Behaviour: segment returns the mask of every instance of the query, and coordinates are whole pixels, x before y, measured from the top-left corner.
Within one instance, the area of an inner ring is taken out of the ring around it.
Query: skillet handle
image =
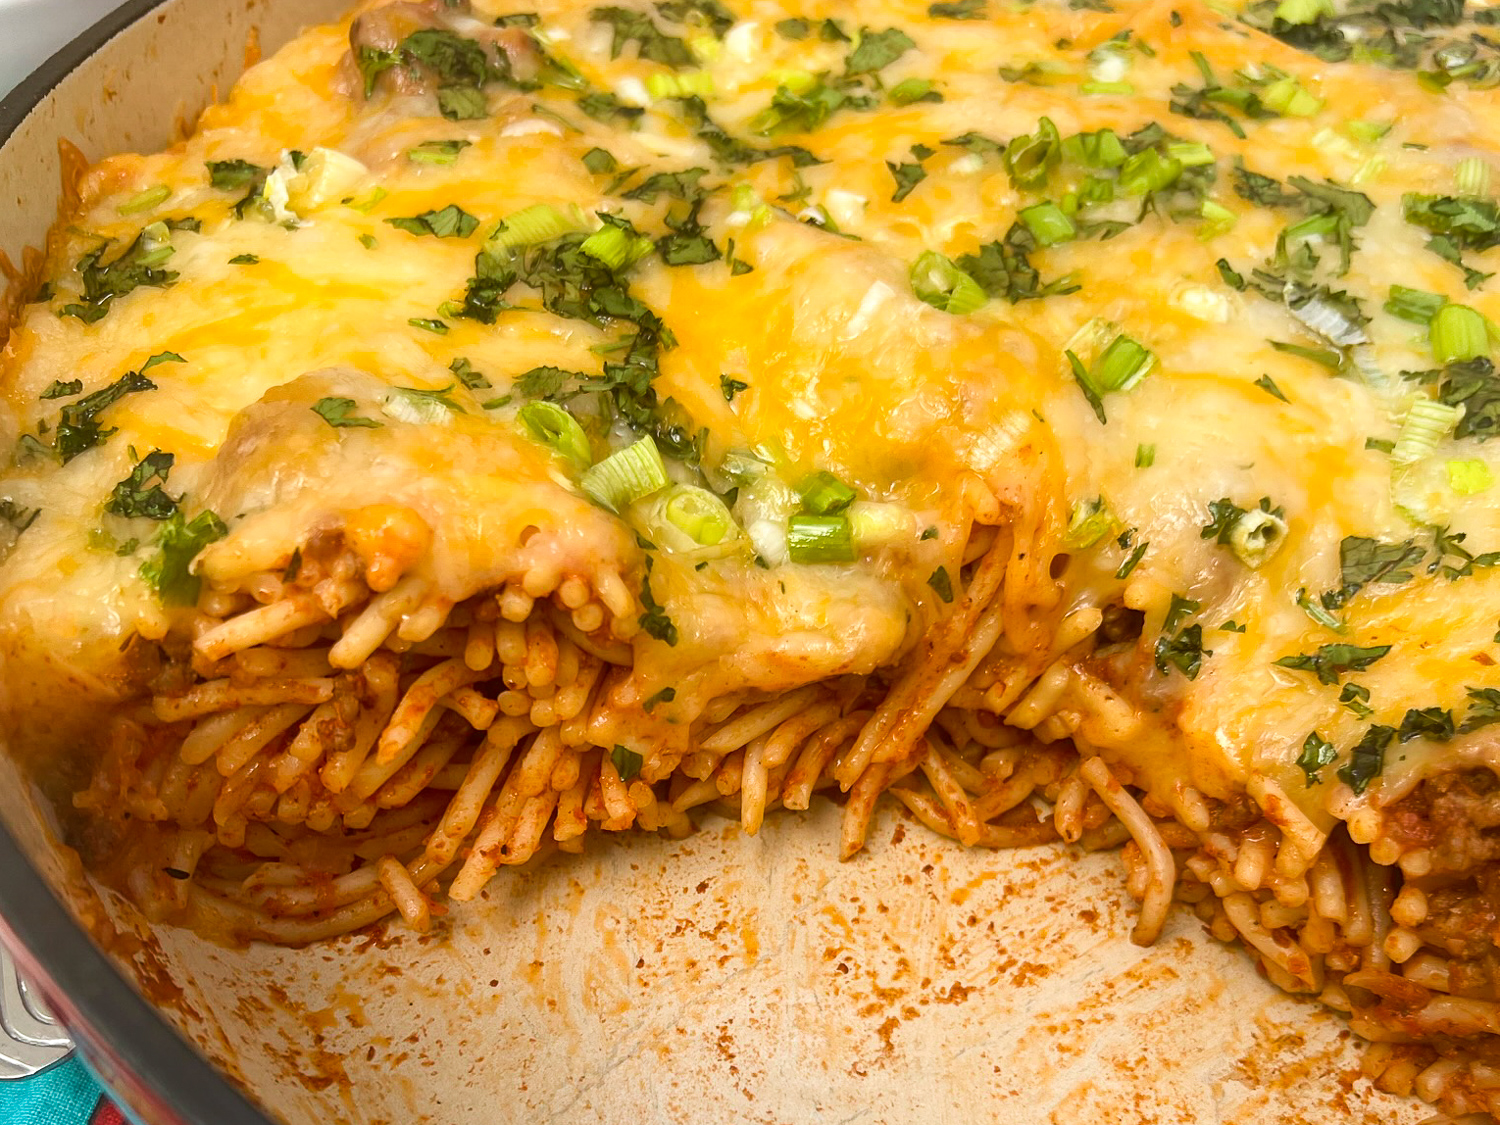
[[[0,946],[0,1033],[0,1081],[26,1078],[62,1060],[73,1052],[73,1042],[46,1007],[36,989],[22,979],[10,954]]]

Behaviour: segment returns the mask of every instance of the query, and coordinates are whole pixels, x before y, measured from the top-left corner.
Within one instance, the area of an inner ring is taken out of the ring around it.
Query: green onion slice
[[[1412,405],[1403,423],[1391,455],[1392,461],[1398,465],[1410,465],[1431,455],[1441,441],[1449,436],[1462,416],[1462,408],[1427,399],[1419,399]]]
[[[1474,197],[1486,197],[1489,193],[1491,170],[1489,165],[1482,157],[1473,156],[1460,159],[1455,169],[1455,183],[1459,195]]]
[[[1441,364],[1470,360],[1489,354],[1488,328],[1485,317],[1475,309],[1462,305],[1449,303],[1443,306],[1433,316],[1429,325],[1429,337],[1434,358]]]
[[[798,486],[798,491],[808,512],[820,515],[840,514],[851,505],[857,497],[856,491],[829,472],[819,471],[805,478]]]
[[[1077,229],[1072,220],[1049,200],[1019,210],[1018,216],[1041,245],[1049,246],[1068,241],[1076,236]]]
[[[565,408],[550,402],[538,401],[527,404],[519,410],[518,418],[530,436],[566,458],[580,470],[587,469],[593,459],[589,442],[577,420]]]
[[[1073,504],[1068,525],[1064,537],[1064,544],[1070,548],[1081,549],[1093,546],[1113,531],[1116,521],[1104,498],[1100,496]]]
[[[145,190],[135,195],[117,207],[117,213],[123,216],[137,214],[154,209],[170,197],[173,191],[168,185],[162,184]]]
[[[1091,375],[1097,386],[1105,392],[1130,390],[1146,376],[1155,364],[1155,357],[1149,350],[1127,336],[1121,334],[1112,341],[1092,366]]]
[[[1264,564],[1279,550],[1286,537],[1287,525],[1284,519],[1274,513],[1253,507],[1239,516],[1231,526],[1228,537],[1228,544],[1233,554],[1246,566],[1255,569]]]
[[[791,561],[800,564],[835,563],[853,562],[857,558],[849,520],[842,516],[801,514],[791,517],[788,524],[787,546]]]
[[[581,229],[587,224],[582,211],[577,205],[570,205],[566,212],[548,204],[534,204],[504,218],[489,237],[488,245],[493,248],[507,249],[549,241],[569,232]]]
[[[699,546],[716,546],[739,530],[729,510],[718,496],[703,488],[691,485],[674,485],[665,495],[661,510],[667,522]]]
[[[983,288],[972,277],[943,255],[934,251],[929,251],[922,254],[911,267],[910,279],[914,294],[924,302],[943,311],[957,315],[965,315],[974,311],[986,303],[987,296]]]
[[[667,487],[668,480],[662,458],[649,434],[629,446],[612,454],[587,470],[581,478],[582,487],[597,502],[613,511]]]
[[[612,224],[606,224],[583,241],[579,248],[584,253],[602,262],[613,270],[618,270],[638,260],[653,248],[649,238],[632,236],[628,231]]]

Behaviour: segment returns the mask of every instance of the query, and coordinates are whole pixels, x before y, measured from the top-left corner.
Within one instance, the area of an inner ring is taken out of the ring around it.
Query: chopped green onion
[[[618,270],[641,258],[652,249],[652,244],[648,238],[633,236],[625,230],[611,224],[606,224],[583,241],[579,248],[584,253],[602,262],[614,270]]]
[[[1209,199],[1204,199],[1200,207],[1200,215],[1205,221],[1199,232],[1199,239],[1206,239],[1225,233],[1234,227],[1237,222],[1237,215],[1227,208]]]
[[[1142,195],[1161,190],[1176,182],[1182,172],[1182,164],[1176,159],[1162,157],[1154,148],[1147,148],[1129,157],[1120,168],[1119,185],[1128,195]]]
[[[1431,319],[1429,326],[1429,338],[1434,357],[1441,365],[1489,355],[1488,327],[1484,316],[1474,309],[1463,305],[1449,303],[1440,308]]]
[[[1137,385],[1149,372],[1156,362],[1153,353],[1127,336],[1121,334],[1113,340],[1091,367],[1091,377],[1102,392],[1127,391]]]
[[[1138,444],[1135,459],[1135,468],[1148,468],[1154,465],[1156,453],[1156,444]]]
[[[819,471],[805,478],[797,488],[807,511],[820,515],[841,513],[858,498],[856,491],[829,472]]]
[[[168,185],[162,184],[138,193],[116,208],[117,213],[123,216],[141,213],[155,208],[170,198],[172,191]]]
[[[814,515],[798,515],[792,516],[788,523],[787,546],[791,562],[803,564],[852,562],[857,558],[849,522],[844,516]]]
[[[1306,117],[1314,115],[1323,108],[1323,101],[1305,90],[1294,77],[1286,76],[1271,83],[1261,90],[1260,97],[1266,107],[1283,116]]]
[[[1253,569],[1260,567],[1279,550],[1285,538],[1287,527],[1285,520],[1275,513],[1254,507],[1240,515],[1231,526],[1228,538],[1228,544],[1233,554],[1245,565]]]
[[[1066,139],[1063,143],[1064,153],[1091,168],[1105,169],[1116,168],[1125,163],[1129,155],[1118,135],[1112,129],[1103,129],[1096,132],[1077,134]]]
[[[1416,401],[1408,411],[1391,454],[1392,461],[1398,465],[1409,465],[1430,456],[1435,450],[1439,442],[1448,437],[1462,416],[1462,408],[1423,398]]]
[[[1396,284],[1390,287],[1389,295],[1383,307],[1386,312],[1401,319],[1427,326],[1447,302],[1447,298],[1441,295]]]
[[[408,160],[414,163],[438,166],[447,166],[455,163],[460,152],[472,144],[466,140],[434,140],[423,142],[406,152]]]
[[[1049,246],[1068,241],[1077,235],[1077,227],[1053,202],[1044,201],[1020,210],[1018,216],[1041,245]]]
[[[1335,11],[1331,0],[1282,0],[1275,9],[1274,18],[1287,24],[1300,25],[1315,23],[1322,17],[1335,15]]]
[[[1137,91],[1132,83],[1125,81],[1104,81],[1092,80],[1080,84],[1080,93],[1089,96],[1132,95]]]
[[[487,245],[491,247],[512,248],[546,242],[583,227],[587,224],[582,211],[577,205],[570,205],[567,214],[550,204],[534,204],[504,218],[489,237]]]
[[[662,511],[668,522],[700,546],[716,546],[738,528],[729,510],[715,494],[697,486],[683,484],[673,486],[666,495]]]
[[[1445,466],[1450,488],[1460,495],[1473,495],[1487,491],[1493,486],[1494,480],[1493,472],[1485,461],[1477,459],[1447,461]]]
[[[957,315],[963,315],[973,312],[987,302],[987,293],[974,279],[945,256],[934,251],[929,251],[922,254],[912,266],[910,278],[914,294],[924,302],[943,311]]]
[[[662,459],[652,438],[648,434],[627,447],[612,454],[590,468],[582,476],[581,483],[585,491],[601,505],[615,511],[627,504],[652,494],[667,486],[668,480]]]
[[[1041,117],[1035,134],[1026,134],[1013,138],[1006,147],[1004,161],[1012,182],[1019,188],[1034,188],[1042,186],[1060,159],[1061,141],[1056,125],[1048,117]]]
[[[1384,156],[1377,154],[1371,156],[1359,166],[1349,179],[1352,184],[1358,184],[1365,183],[1378,178],[1387,168],[1388,162]]]
[[[1455,182],[1459,196],[1484,197],[1489,194],[1491,171],[1489,164],[1480,157],[1467,157],[1460,160],[1455,170]]]
[[[714,94],[714,86],[711,74],[705,71],[694,71],[684,73],[662,72],[655,73],[647,77],[646,84],[647,91],[653,99],[684,98],[694,96],[707,98]]]
[[[845,514],[850,524],[852,536],[856,544],[862,547],[880,546],[915,534],[916,522],[913,512],[901,505],[866,501],[858,501],[851,505]]]
[[[580,470],[587,469],[592,461],[592,455],[588,439],[576,419],[564,408],[551,402],[537,401],[528,404],[519,411],[518,419],[533,438],[568,459]]]
[[[1115,517],[1101,496],[1074,504],[1063,540],[1065,546],[1076,549],[1092,547],[1112,531],[1116,524]]]
[[[941,95],[934,95],[934,83],[931,79],[908,78],[890,89],[888,96],[890,101],[897,106],[905,106],[926,100],[940,100]]]
[[[1214,164],[1215,159],[1214,154],[1208,145],[1200,142],[1172,142],[1167,145],[1167,155],[1186,167]]]
[[[1351,137],[1362,142],[1372,144],[1378,141],[1386,135],[1392,127],[1391,123],[1367,121],[1352,121],[1345,124],[1344,129]]]
[[[390,194],[384,187],[376,186],[363,199],[353,200],[349,203],[350,208],[367,215],[379,203]]]

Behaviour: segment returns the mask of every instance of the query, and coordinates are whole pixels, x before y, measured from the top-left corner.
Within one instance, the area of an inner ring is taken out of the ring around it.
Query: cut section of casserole
[[[439,898],[469,901],[498,870],[604,830],[690,831],[695,808],[735,816],[753,833],[768,809],[845,800],[843,853],[855,854],[882,793],[964,845],[1123,845],[1143,943],[1154,939],[1175,896],[1276,981],[1351,1014],[1381,1081],[1461,1113],[1492,1111],[1500,1002],[1495,966],[1500,695],[1500,523],[1491,438],[1500,426],[1489,250],[1500,243],[1491,179],[1500,109],[1492,12],[1448,0],[1341,7],[1328,0],[1252,4],[897,2],[842,6],[667,0],[652,6],[369,3],[259,65],[171,151],[109,159],[81,177],[78,209],[53,231],[42,290],[17,303],[5,359],[8,553],[0,571],[7,716],[44,782],[65,796],[74,843],[148,912],[233,940],[314,941],[396,913],[425,930]]]

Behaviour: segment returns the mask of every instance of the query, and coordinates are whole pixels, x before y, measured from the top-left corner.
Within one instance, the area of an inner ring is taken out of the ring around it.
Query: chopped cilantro
[[[141,517],[157,520],[165,520],[178,510],[178,501],[167,495],[163,488],[167,481],[175,460],[174,455],[157,450],[150,453],[138,461],[127,478],[116,484],[105,507],[106,511],[128,518]]]
[[[1385,750],[1396,734],[1395,729],[1388,726],[1372,725],[1353,749],[1350,762],[1337,771],[1337,776],[1351,786],[1356,795],[1363,794],[1372,780],[1379,776],[1383,770]]]
[[[1449,710],[1434,706],[1420,709],[1409,709],[1403,718],[1398,731],[1399,741],[1403,743],[1419,738],[1435,742],[1446,742],[1451,740],[1456,733],[1453,713]]]
[[[428,211],[417,216],[388,218],[384,222],[397,228],[419,236],[431,235],[440,238],[468,238],[478,226],[478,219],[455,205],[449,204],[441,209]]]
[[[381,428],[384,424],[379,421],[352,413],[359,406],[354,399],[343,397],[324,397],[311,407],[329,426],[335,428]]]
[[[593,22],[608,24],[613,30],[611,58],[618,58],[629,43],[636,42],[640,59],[659,63],[675,69],[692,66],[695,62],[694,55],[683,40],[663,33],[645,13],[617,6],[594,8],[589,14]]]
[[[1316,784],[1319,780],[1319,772],[1336,760],[1337,752],[1333,744],[1316,731],[1312,731],[1306,738],[1296,763],[1304,772],[1308,785]]]
[[[1212,655],[1211,650],[1204,650],[1202,642],[1202,625],[1196,624],[1183,628],[1175,637],[1169,638],[1164,636],[1158,639],[1155,646],[1155,666],[1160,674],[1167,675],[1173,666],[1190,680],[1194,680],[1200,672],[1204,658]]]
[[[40,394],[39,398],[45,400],[76,396],[82,392],[83,385],[82,380],[77,378],[68,381],[56,380]]]
[[[952,603],[954,599],[954,592],[951,579],[945,567],[939,566],[928,579],[928,584],[936,593],[941,600],[946,603]]]
[[[55,435],[55,448],[62,461],[66,463],[83,452],[99,444],[116,431],[103,429],[98,420],[99,415],[126,395],[156,389],[156,384],[139,372],[128,372],[117,381],[81,399],[62,408]]]
[[[646,573],[642,581],[641,600],[643,611],[639,619],[640,626],[648,635],[673,647],[678,643],[679,633],[676,626],[660,604],[656,602],[651,589],[650,575],[652,568],[652,559],[647,555],[646,562]]]
[[[893,63],[909,50],[914,49],[917,45],[903,30],[893,28],[878,32],[863,28],[860,34],[857,45],[845,61],[846,76],[872,74]]]
[[[1290,401],[1268,374],[1262,376],[1254,381],[1254,385],[1264,390],[1269,394],[1283,402],[1288,402]]]
[[[1410,540],[1395,544],[1387,544],[1365,537],[1352,536],[1342,539],[1340,546],[1341,587],[1322,594],[1319,599],[1325,609],[1332,610],[1342,608],[1367,585],[1378,583],[1400,584],[1413,578],[1411,568],[1421,563],[1427,552]]]
[[[1458,733],[1468,733],[1496,723],[1500,723],[1500,689],[1467,687],[1466,693],[1470,701],[1470,705]]]
[[[179,507],[163,524],[157,539],[158,551],[142,565],[140,573],[166,604],[191,605],[197,601],[201,580],[191,572],[191,564],[203,548],[227,535],[227,527],[213,511],[205,510],[190,521],[186,521]]]
[[[953,2],[941,2],[929,4],[928,15],[933,18],[960,20],[977,20],[986,18],[986,10],[987,0],[953,0]]]
[[[178,273],[160,267],[174,253],[171,244],[147,233],[152,228],[146,228],[121,253],[106,262],[103,257],[114,242],[109,241],[82,256],[76,266],[83,286],[82,301],[65,304],[58,315],[75,317],[87,324],[93,324],[106,316],[113,301],[129,294],[141,286],[167,288],[176,282]]]
[[[622,782],[630,781],[637,777],[644,763],[643,756],[637,752],[633,751],[622,745],[617,744],[611,752],[609,759]]]
[[[1340,643],[1321,645],[1314,654],[1300,654],[1281,658],[1273,662],[1277,666],[1314,673],[1320,683],[1330,685],[1339,684],[1341,676],[1348,673],[1366,670],[1390,651],[1391,645],[1363,647]]]
[[[205,162],[210,175],[210,184],[214,189],[228,191],[243,189],[257,183],[270,173],[268,169],[242,159]]]

